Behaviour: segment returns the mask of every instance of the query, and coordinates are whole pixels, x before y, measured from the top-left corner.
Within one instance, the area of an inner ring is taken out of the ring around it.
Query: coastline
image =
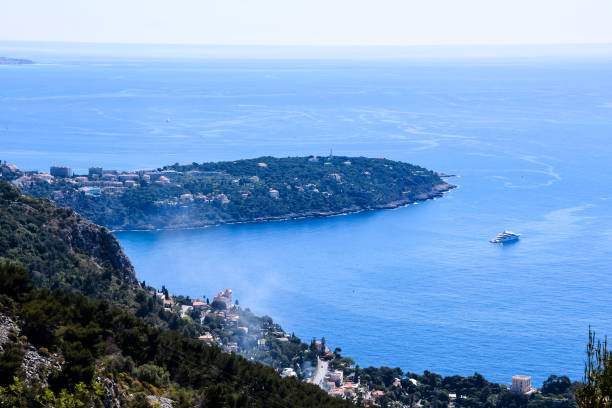
[[[255,223],[278,222],[314,218],[322,218],[360,213],[360,212],[382,210],[391,210],[426,201],[435,199],[441,197],[446,193],[458,187],[459,186],[444,182],[435,186],[426,193],[422,193],[416,196],[416,199],[403,199],[366,208],[360,207],[350,207],[341,209],[337,211],[314,211],[296,214],[292,213],[278,216],[260,217],[248,220],[229,220],[213,222],[207,222],[197,225],[190,225],[158,228],[152,227],[148,228],[116,229],[109,229],[112,233],[119,232],[135,232],[168,231],[193,230],[225,225],[246,224]],[[458,177],[454,175],[448,176],[444,175],[440,177]]]
[[[26,59],[17,58],[5,57],[0,57],[0,65],[29,65],[34,64],[34,61]]]

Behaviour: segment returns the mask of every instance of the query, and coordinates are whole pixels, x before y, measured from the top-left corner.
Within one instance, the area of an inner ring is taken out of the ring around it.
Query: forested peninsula
[[[217,224],[281,220],[309,217],[321,217],[368,210],[393,208],[437,197],[456,186],[446,183],[438,173],[415,165],[383,158],[330,156],[326,157],[295,157],[281,158],[267,157],[223,162],[175,164],[156,169],[125,172],[97,167],[90,168],[87,174],[75,175],[69,167],[52,167],[50,173],[24,172],[11,165],[2,165],[2,177],[22,189],[24,193],[52,200],[59,206],[72,208],[89,220],[112,230],[139,230],[193,228]]]

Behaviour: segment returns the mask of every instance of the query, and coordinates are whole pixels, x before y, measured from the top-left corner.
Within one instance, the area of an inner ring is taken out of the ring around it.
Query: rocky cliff
[[[20,264],[29,270],[32,280],[36,285],[62,289],[104,299],[121,286],[139,286],[133,267],[117,240],[110,231],[85,219],[71,209],[58,207],[48,200],[23,195],[18,189],[5,182],[0,182],[0,257]]]

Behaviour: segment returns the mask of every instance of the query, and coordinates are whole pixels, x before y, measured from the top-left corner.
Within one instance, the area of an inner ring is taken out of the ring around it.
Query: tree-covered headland
[[[32,172],[4,171],[4,176],[28,194],[53,200],[59,206],[72,208],[89,220],[112,229],[143,229],[195,227],[224,223],[261,221],[324,216],[367,210],[391,208],[439,196],[454,187],[442,180],[437,173],[415,165],[383,158],[347,157],[333,156],[322,158],[312,156],[283,158],[265,157],[227,162],[176,164],[157,169],[122,172],[95,168],[88,175],[59,177]]]

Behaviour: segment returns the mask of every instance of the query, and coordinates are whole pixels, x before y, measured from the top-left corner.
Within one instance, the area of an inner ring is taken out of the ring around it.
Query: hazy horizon
[[[485,44],[471,45],[452,44],[424,45],[283,45],[263,45],[155,44],[67,42],[47,41],[0,41],[0,56],[18,58],[88,58],[103,57],[159,59],[170,58],[199,59],[327,59],[388,59],[392,60],[429,59],[560,59],[607,59],[612,58],[612,43],[590,44],[511,44],[489,45]]]

